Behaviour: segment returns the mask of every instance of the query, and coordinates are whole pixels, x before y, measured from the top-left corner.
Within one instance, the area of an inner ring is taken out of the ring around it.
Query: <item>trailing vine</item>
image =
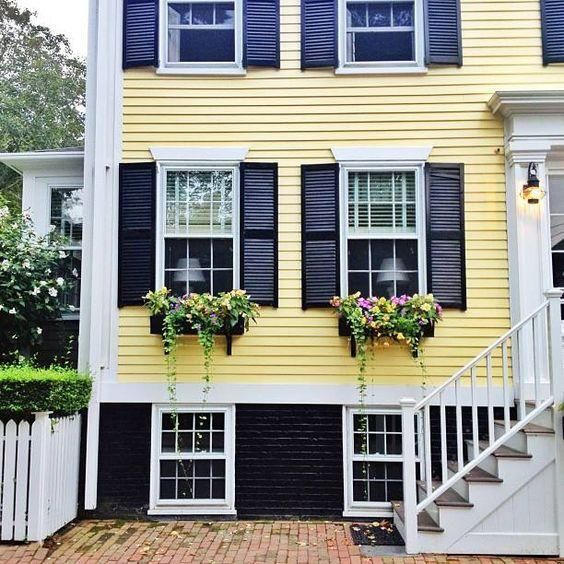
[[[357,377],[360,407],[364,406],[367,392],[366,373],[368,364],[369,338],[373,345],[380,344],[387,348],[394,342],[406,345],[415,361],[422,371],[424,389],[426,385],[427,370],[425,366],[422,343],[426,329],[433,326],[442,319],[442,308],[434,299],[433,294],[412,296],[404,295],[390,298],[380,297],[365,298],[358,292],[346,297],[334,297],[329,303],[335,308],[338,315],[342,317],[350,329],[351,337],[356,344],[356,355],[358,370]]]
[[[185,333],[195,332],[204,357],[203,366],[203,401],[207,402],[207,396],[212,387],[213,377],[213,358],[216,338],[218,334],[231,334],[240,323],[248,331],[250,321],[256,321],[259,314],[259,306],[251,301],[244,290],[233,290],[229,292],[220,293],[216,296],[207,293],[201,294],[192,293],[182,297],[172,296],[166,287],[148,293],[144,298],[151,315],[163,317],[162,328],[162,339],[166,365],[167,387],[170,401],[173,405],[177,400],[177,352],[179,337]]]

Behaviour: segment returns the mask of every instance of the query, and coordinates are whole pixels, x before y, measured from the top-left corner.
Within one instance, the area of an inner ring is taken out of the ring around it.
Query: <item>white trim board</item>
[[[336,161],[343,163],[353,163],[356,165],[363,163],[379,164],[391,166],[398,164],[421,164],[427,161],[434,146],[406,147],[399,146],[395,147],[365,147],[332,147],[331,150]]]
[[[245,160],[249,150],[247,147],[150,147],[150,151],[154,160],[158,161],[175,162],[182,162],[186,164],[195,163],[225,164],[230,163],[238,163]]]
[[[357,387],[352,376],[351,383],[346,385],[326,384],[238,384],[214,383],[206,400],[211,404],[260,403],[287,404],[324,404],[357,406],[359,397]],[[100,402],[107,403],[166,403],[170,401],[166,382],[133,382],[129,383],[104,381],[101,385]],[[401,398],[407,397],[419,400],[423,398],[421,385],[401,386],[368,385],[366,406],[385,407],[398,407]],[[180,383],[176,384],[178,402],[194,403],[203,401],[203,383]],[[468,386],[461,388],[460,400],[463,405],[471,405],[471,390]],[[481,404],[487,405],[487,389],[484,385],[476,390],[476,397]],[[492,401],[497,406],[503,406],[503,391],[500,387],[494,389]],[[445,392],[445,405],[455,405],[454,393]],[[432,405],[439,405],[438,400]],[[433,390],[429,387],[428,392]]]

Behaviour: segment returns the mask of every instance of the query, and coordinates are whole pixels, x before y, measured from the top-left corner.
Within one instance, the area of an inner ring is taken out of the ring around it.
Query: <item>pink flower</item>
[[[372,306],[371,300],[363,298],[359,298],[357,302],[358,306],[364,309],[370,309]]]

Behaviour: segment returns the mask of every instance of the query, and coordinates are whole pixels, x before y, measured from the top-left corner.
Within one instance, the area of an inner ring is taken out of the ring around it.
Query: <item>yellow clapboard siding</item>
[[[157,76],[152,69],[131,69],[124,74],[123,137],[123,161],[130,162],[150,159],[151,146],[249,147],[248,160],[279,163],[279,216],[280,308],[262,308],[262,317],[248,334],[234,339],[233,357],[226,357],[222,337],[218,337],[215,381],[304,384],[315,382],[353,384],[357,367],[348,352],[348,339],[337,336],[337,322],[331,311],[321,309],[301,310],[301,235],[300,164],[332,162],[331,147],[384,146],[432,146],[431,162],[464,162],[468,310],[464,312],[447,310],[434,338],[425,340],[428,383],[439,383],[509,328],[509,305],[504,140],[503,123],[491,115],[486,103],[496,90],[564,89],[564,70],[556,65],[543,68],[538,1],[461,1],[464,62],[463,67],[436,67],[421,75],[337,75],[330,69],[300,70],[300,1],[281,0],[281,69],[249,69],[245,77]],[[164,362],[159,336],[150,336],[147,313],[141,307],[121,309],[119,328],[119,378],[124,381],[154,381],[164,379]],[[421,373],[404,348],[376,352],[378,360],[369,367],[370,380],[375,384],[421,384]],[[194,338],[184,338],[179,355],[179,380],[198,381],[201,375],[201,354]],[[499,376],[500,360],[494,357],[493,364]]]

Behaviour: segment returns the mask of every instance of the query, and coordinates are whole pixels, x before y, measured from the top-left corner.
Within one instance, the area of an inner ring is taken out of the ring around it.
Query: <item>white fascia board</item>
[[[248,153],[249,149],[245,147],[151,147],[150,150],[154,160],[161,162],[167,162],[172,163],[176,162],[219,163],[234,163],[244,161]]]
[[[21,174],[30,171],[36,171],[39,169],[51,169],[62,166],[65,167],[73,166],[78,168],[83,166],[84,152],[24,152],[22,153],[0,153],[0,162],[11,168]]]
[[[331,150],[336,161],[342,163],[361,163],[384,164],[402,164],[423,163],[427,161],[433,148],[432,146],[407,147],[398,146],[396,147],[332,147]]]
[[[545,90],[545,91],[524,90],[520,91],[496,91],[487,103],[493,114],[499,114],[505,117],[518,113],[546,114],[557,113],[564,113],[564,91]]]

